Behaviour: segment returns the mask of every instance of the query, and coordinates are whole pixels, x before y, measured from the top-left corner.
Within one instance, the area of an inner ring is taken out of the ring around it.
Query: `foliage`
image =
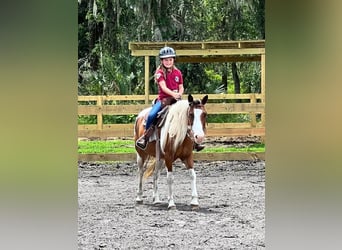
[[[137,115],[103,115],[103,124],[127,124],[134,123],[136,116]],[[78,118],[78,124],[82,125],[91,124],[97,124],[97,116],[95,115],[79,115]]]
[[[78,84],[78,95],[111,95],[144,94],[144,60],[140,58],[131,56],[127,44],[132,41],[206,41],[229,40],[252,40],[265,38],[264,19],[265,0],[219,0],[215,1],[203,0],[103,0],[78,0],[78,19],[79,55],[78,67],[79,71]],[[253,62],[237,63],[237,72],[234,71],[231,63],[199,63],[195,64],[185,63],[178,65],[184,75],[186,92],[197,93],[235,92],[233,74],[239,77],[242,93],[255,92],[260,91],[260,67]],[[151,60],[150,71],[151,76],[156,68],[156,62]],[[151,78],[150,91],[156,94],[156,87]]]
[[[118,115],[116,116],[112,115],[104,115],[103,118],[103,123],[106,124],[127,124],[134,123],[136,116],[137,115]]]
[[[78,124],[82,124],[80,125],[87,124],[97,124],[97,119],[96,115],[79,115],[78,118]]]
[[[78,95],[113,95],[144,94],[144,58],[130,56],[128,45],[130,41],[201,41],[265,39],[264,17],[265,5],[265,0],[219,0],[215,1],[203,0],[84,0],[78,0],[78,43],[79,47],[78,56]],[[177,65],[183,73],[185,93],[234,93],[238,90],[234,86],[239,83],[240,93],[260,93],[260,62],[237,62],[235,71],[231,63],[184,63]],[[248,115],[212,115],[208,117],[208,122],[243,122],[249,119]],[[132,123],[136,116],[103,116],[103,124],[114,123]],[[79,116],[79,124],[96,124],[96,116]],[[157,94],[157,88],[151,76],[149,92],[153,94]],[[156,68],[157,60],[150,59],[150,75],[152,76]],[[238,79],[240,83],[234,82]]]
[[[248,114],[227,114],[223,115],[219,114],[208,114],[207,121],[209,123],[238,123],[249,122],[250,120],[250,118]]]

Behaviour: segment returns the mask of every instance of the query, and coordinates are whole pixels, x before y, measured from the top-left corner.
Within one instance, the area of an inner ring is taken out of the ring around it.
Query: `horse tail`
[[[152,175],[155,169],[156,163],[156,158],[154,157],[149,156],[146,162],[146,170],[145,170],[143,178],[146,179]]]

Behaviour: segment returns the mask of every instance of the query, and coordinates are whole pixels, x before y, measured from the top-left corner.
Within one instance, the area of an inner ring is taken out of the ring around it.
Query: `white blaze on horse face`
[[[193,123],[192,130],[194,134],[194,138],[196,143],[200,143],[199,144],[203,142],[205,135],[203,129],[202,123],[200,118],[202,113],[202,110],[200,109],[194,109],[194,119]]]

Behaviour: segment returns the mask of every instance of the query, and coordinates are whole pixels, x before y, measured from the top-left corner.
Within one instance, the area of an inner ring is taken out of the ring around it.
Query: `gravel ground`
[[[79,177],[78,181],[79,209],[78,220],[79,224],[78,235],[78,249],[265,249],[265,161],[237,161],[195,162],[200,209],[193,211],[189,205],[191,197],[190,178],[187,172],[180,162],[176,161],[174,165],[175,183],[174,187],[175,201],[177,208],[173,210],[167,210],[167,195],[166,170],[162,171],[159,180],[159,187],[162,204],[158,206],[152,205],[152,177],[146,180],[143,187],[144,193],[144,203],[140,205],[135,204],[137,185],[137,166],[135,162],[121,163],[104,163],[98,164],[87,162],[79,162]],[[220,140],[213,139],[211,143],[242,144],[247,142]],[[256,141],[252,139],[251,143]]]

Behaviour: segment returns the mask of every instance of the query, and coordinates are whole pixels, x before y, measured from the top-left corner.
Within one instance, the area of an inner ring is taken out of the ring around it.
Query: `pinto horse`
[[[194,143],[202,143],[205,137],[206,125],[206,113],[205,105],[208,99],[208,95],[204,96],[201,100],[194,100],[193,96],[189,95],[187,100],[181,100],[170,106],[164,125],[162,127],[155,130],[154,135],[156,139],[149,142],[145,150],[143,150],[136,146],[139,184],[137,194],[136,202],[141,205],[142,201],[142,186],[143,178],[147,178],[153,174],[153,203],[158,204],[161,202],[159,197],[158,186],[158,179],[160,171],[163,165],[167,168],[168,202],[168,209],[175,208],[173,189],[174,180],[172,164],[178,158],[182,161],[190,173],[192,197],[190,204],[194,207],[199,206],[196,184],[196,174],[194,170],[193,151]],[[134,130],[135,142],[144,134],[144,120],[151,108],[147,108],[140,112],[136,119]]]

